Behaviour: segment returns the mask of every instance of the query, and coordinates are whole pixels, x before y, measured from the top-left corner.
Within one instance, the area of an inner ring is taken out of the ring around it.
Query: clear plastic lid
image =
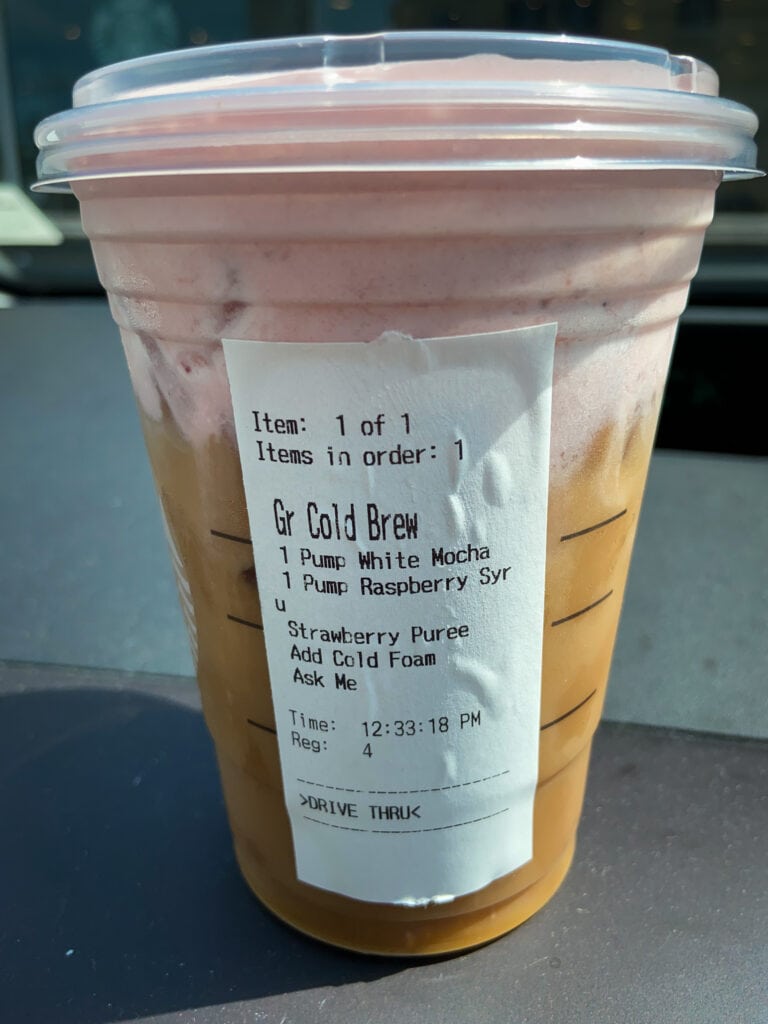
[[[755,176],[757,118],[747,107],[719,98],[716,72],[702,62],[650,47],[577,37],[493,33],[419,32],[268,40],[172,52],[120,63],[88,74],[75,85],[73,109],[42,121],[34,136],[39,149],[37,190],[66,190],[72,180],[151,175],[276,172],[623,169],[702,169],[719,171],[727,178]]]

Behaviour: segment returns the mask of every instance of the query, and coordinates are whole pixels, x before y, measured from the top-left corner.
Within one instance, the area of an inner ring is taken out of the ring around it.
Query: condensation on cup
[[[553,896],[572,862],[594,728],[599,721],[635,531],[673,341],[721,180],[755,176],[755,115],[719,97],[715,71],[697,60],[646,47],[588,39],[479,33],[395,33],[363,37],[271,40],[146,57],[91,73],[75,85],[73,109],[37,127],[39,190],[74,191],[127,356],[195,657],[205,717],[214,741],[238,861],[247,883],[268,908],[301,931],[336,945],[379,954],[427,955],[476,946],[515,928]]]

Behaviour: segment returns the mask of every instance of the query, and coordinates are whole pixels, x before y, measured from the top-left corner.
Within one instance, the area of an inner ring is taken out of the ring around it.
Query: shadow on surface
[[[170,702],[137,693],[65,690],[8,695],[0,698],[0,902],[0,1020],[66,1024],[100,1024],[316,987],[374,980],[403,970],[401,962],[365,960],[303,938],[271,917],[249,893],[239,875],[232,852],[211,744],[200,714]]]

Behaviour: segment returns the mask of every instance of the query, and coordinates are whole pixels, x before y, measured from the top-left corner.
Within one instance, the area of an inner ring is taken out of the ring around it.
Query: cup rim
[[[319,36],[258,40],[150,55],[92,71],[75,83],[72,108],[41,121],[34,133],[39,152],[35,190],[66,190],[73,180],[177,174],[407,170],[696,169],[720,171],[726,178],[755,176],[757,117],[748,107],[719,97],[717,75],[706,63],[648,46],[592,38],[492,32],[384,32],[358,36]]]

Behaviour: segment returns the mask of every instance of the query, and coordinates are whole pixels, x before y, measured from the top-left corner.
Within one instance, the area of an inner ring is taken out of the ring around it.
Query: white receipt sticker
[[[482,335],[422,340],[391,332],[370,343],[276,343],[224,340],[261,602],[283,778],[300,880],[365,901],[421,905],[473,892],[531,859],[538,749],[552,374],[556,324]]]

